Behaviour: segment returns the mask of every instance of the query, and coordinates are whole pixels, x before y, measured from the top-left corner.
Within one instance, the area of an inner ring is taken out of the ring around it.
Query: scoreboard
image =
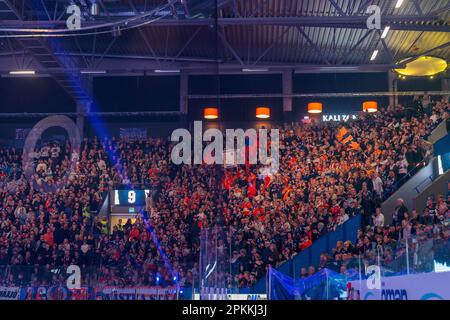
[[[151,195],[150,194],[150,190],[149,189],[141,190],[133,190],[127,189],[129,190],[114,190],[114,205],[117,206],[145,206],[146,204],[146,198]]]

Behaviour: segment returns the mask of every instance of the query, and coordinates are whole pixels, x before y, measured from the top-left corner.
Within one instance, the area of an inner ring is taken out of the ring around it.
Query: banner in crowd
[[[19,300],[20,296],[20,287],[8,287],[0,286],[0,300]]]
[[[16,128],[15,137],[16,140],[24,140],[26,139],[28,135],[31,130],[31,128]]]
[[[352,281],[348,284],[349,289],[353,288],[353,299],[370,300],[450,300],[450,272],[435,273],[426,273],[387,277],[382,278],[382,284],[381,289],[369,289],[367,286],[367,281]]]
[[[93,288],[89,287],[82,287],[79,289],[75,289],[73,290],[69,289],[65,286],[31,286],[20,288],[20,299],[23,300],[88,300],[94,298],[94,292]]]
[[[120,128],[119,133],[120,138],[123,139],[146,139],[148,135],[147,128]]]

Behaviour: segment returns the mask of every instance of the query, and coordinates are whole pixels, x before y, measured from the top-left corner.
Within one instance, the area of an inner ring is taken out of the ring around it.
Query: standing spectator
[[[375,213],[374,217],[373,218],[373,225],[376,227],[384,227],[384,216],[382,212],[380,207],[377,207]]]
[[[396,206],[393,212],[392,219],[394,226],[396,226],[400,225],[402,220],[403,220],[406,212],[407,215],[408,211],[408,210],[402,198],[398,198],[396,202]]]

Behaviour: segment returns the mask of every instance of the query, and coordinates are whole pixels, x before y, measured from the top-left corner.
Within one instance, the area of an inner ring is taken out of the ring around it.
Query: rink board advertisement
[[[106,287],[101,289],[102,290],[97,289],[95,293],[97,300],[101,299],[102,300],[160,300],[175,299],[177,292],[176,287],[168,287],[164,288],[156,287],[127,287],[123,288],[111,287]]]
[[[234,300],[239,301],[248,300],[252,301],[267,300],[267,294],[227,294],[226,296],[226,300]],[[199,298],[201,298],[199,293],[195,293],[193,297],[193,300],[202,300]]]
[[[159,300],[176,299],[176,287],[168,287],[164,288],[158,287],[98,287],[97,288],[84,286],[79,289],[69,289],[65,286],[38,286],[16,287],[8,287],[0,286],[0,300]]]
[[[357,293],[353,295],[353,299],[370,300],[450,300],[450,292],[449,288],[450,278],[450,272],[443,272],[441,273],[426,273],[400,276],[384,277],[382,281],[381,289],[368,289],[366,280],[349,282],[349,286]]]
[[[20,296],[20,287],[10,287],[0,286],[0,300],[19,300]]]

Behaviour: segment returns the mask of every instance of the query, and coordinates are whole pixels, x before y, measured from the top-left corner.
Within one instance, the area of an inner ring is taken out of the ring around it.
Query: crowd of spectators
[[[261,174],[263,165],[241,166],[230,168],[208,165],[175,165],[169,160],[173,144],[167,139],[128,140],[111,138],[83,140],[78,161],[74,171],[70,170],[70,143],[45,142],[33,154],[34,174],[28,179],[22,170],[22,155],[20,150],[4,146],[0,147],[0,284],[51,284],[59,281],[70,264],[80,265],[83,273],[82,282],[117,286],[134,285],[169,285],[180,279],[182,285],[189,286],[199,281],[198,266],[202,230],[219,226],[223,231],[223,236],[218,243],[219,251],[228,256],[228,271],[222,275],[228,286],[248,287],[254,284],[263,274],[268,264],[276,266],[312,244],[317,239],[354,216],[361,214],[363,218],[362,243],[373,240],[370,226],[387,230],[379,208],[381,201],[391,194],[406,178],[411,169],[427,161],[429,148],[425,138],[439,122],[449,118],[448,103],[436,102],[430,113],[410,114],[400,109],[388,109],[345,124],[360,147],[351,150],[336,139],[339,126],[331,124],[293,124],[280,129],[280,170],[275,174]],[[146,185],[153,191],[148,208],[150,218],[146,224],[138,215],[135,221],[113,226],[110,233],[107,216],[100,214],[100,208],[108,191],[119,185]],[[402,211],[394,230],[401,233],[405,219]]]
[[[427,158],[428,146],[424,139],[440,120],[433,121],[427,115],[410,115],[404,110],[388,110],[376,116],[367,116],[345,125],[361,147],[354,150],[347,148],[335,139],[339,126],[326,124],[303,126],[294,125],[281,132],[281,156],[279,173],[269,179],[258,179],[257,168],[249,171],[242,168],[229,169],[225,174],[226,184],[226,201],[224,205],[225,220],[233,229],[234,242],[231,244],[236,255],[233,259],[235,279],[239,286],[252,285],[263,273],[267,264],[277,265],[309,246],[317,239],[355,215],[361,214],[363,218],[363,229],[374,224],[380,226],[384,225],[384,216],[380,209],[381,202],[395,191],[407,178],[408,173],[416,167],[424,165]],[[434,106],[433,115],[435,119],[448,118],[448,104],[439,103]]]
[[[390,225],[378,224],[374,221],[366,230],[359,229],[356,244],[349,241],[338,241],[331,254],[321,253],[319,266],[300,269],[300,277],[305,278],[324,268],[339,272],[351,276],[355,271],[364,273],[365,268],[371,265],[378,265],[394,274],[408,271],[413,272],[429,272],[434,270],[434,262],[436,261],[445,265],[450,262],[449,242],[450,238],[450,211],[448,199],[441,194],[436,200],[430,197],[421,215],[415,209],[410,212],[404,205],[402,199],[399,199],[394,214],[401,216],[400,223],[394,223]]]

